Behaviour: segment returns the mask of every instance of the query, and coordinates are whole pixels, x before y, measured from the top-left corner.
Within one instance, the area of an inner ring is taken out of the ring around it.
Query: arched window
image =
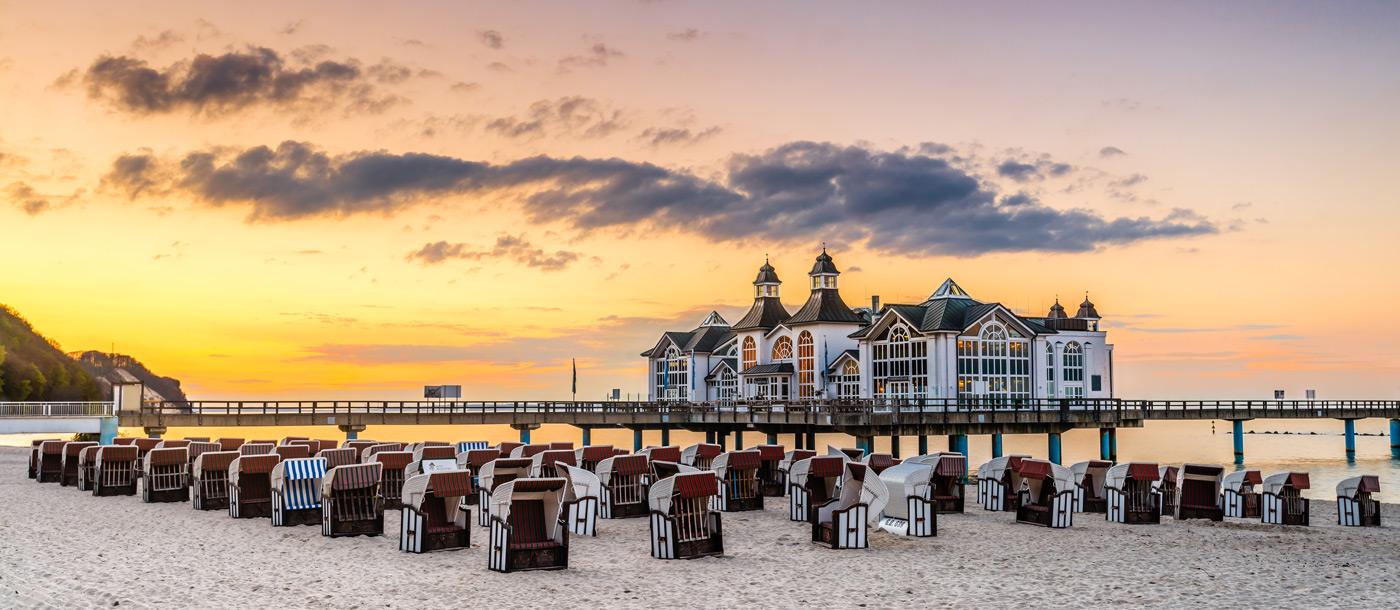
[[[847,360],[842,367],[840,375],[837,380],[838,388],[838,397],[845,399],[854,399],[859,397],[860,368],[858,363],[852,360]]]
[[[872,353],[874,392],[877,396],[893,398],[922,398],[927,396],[927,342],[912,339],[909,329],[902,324],[896,322],[882,339],[873,342]]]
[[[744,338],[742,350],[742,365],[741,370],[746,370],[757,365],[757,356],[756,343],[752,335]]]
[[[729,404],[737,398],[737,389],[738,387],[736,374],[726,366],[721,372],[718,385],[718,399],[723,403]]]
[[[1066,386],[1067,397],[1075,397],[1082,396],[1082,390],[1084,359],[1082,345],[1072,341],[1065,346],[1063,358],[1063,375]],[[1070,388],[1079,388],[1077,393]]]
[[[1046,345],[1045,370],[1045,379],[1047,383],[1046,390],[1046,396],[1052,397],[1056,396],[1055,385],[1055,368],[1054,364],[1055,358],[1054,346],[1047,340]]]
[[[807,399],[816,397],[815,382],[815,351],[813,338],[810,332],[804,331],[799,334],[798,347],[798,355],[799,397]]]
[[[688,359],[673,345],[666,351],[665,374],[664,384],[667,400],[688,400],[689,376]]]
[[[771,361],[775,363],[790,362],[793,355],[793,348],[791,339],[787,337],[781,337],[775,343],[772,350]]]
[[[1018,332],[993,319],[984,324],[975,338],[960,338],[958,342],[958,396],[965,397],[1013,399],[1030,397],[1031,368],[1030,363],[1030,342]]]

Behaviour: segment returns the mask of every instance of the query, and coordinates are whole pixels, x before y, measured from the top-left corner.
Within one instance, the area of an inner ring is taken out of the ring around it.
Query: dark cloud
[[[478,39],[486,46],[492,49],[502,49],[504,46],[504,37],[499,31],[492,29],[488,30],[482,30],[477,32]]]
[[[999,176],[1011,179],[1017,181],[1025,181],[1039,176],[1036,166],[1031,164],[1021,163],[1014,160],[1008,159],[997,167],[997,172]]]
[[[599,42],[591,46],[584,54],[570,55],[560,59],[558,63],[558,72],[563,73],[568,73],[578,68],[597,68],[606,67],[611,59],[624,57],[623,53],[603,43]]]
[[[498,238],[495,244],[488,249],[482,250],[466,244],[442,241],[425,244],[422,248],[407,255],[405,259],[411,262],[417,260],[425,266],[442,263],[449,259],[464,259],[468,260],[499,259],[510,260],[530,268],[538,268],[545,272],[562,270],[580,259],[581,253],[560,250],[550,254],[536,247],[522,236],[503,235]]]
[[[666,38],[674,41],[687,42],[693,41],[707,34],[695,28],[688,28],[681,31],[669,33]]]
[[[215,116],[259,106],[300,107],[307,110],[341,106],[358,111],[377,112],[392,104],[397,98],[379,91],[372,83],[398,82],[400,73],[396,66],[385,62],[364,71],[356,60],[312,62],[308,59],[321,53],[303,50],[294,65],[274,50],[260,47],[251,47],[245,50],[216,55],[199,54],[191,60],[177,63],[158,70],[149,66],[146,61],[128,56],[104,56],[97,59],[82,76],[90,98],[104,100],[120,110],[139,115],[165,114],[184,110],[198,116]]]
[[[1100,149],[1099,156],[1103,158],[1109,158],[1119,156],[1124,156],[1128,154],[1121,149],[1113,146],[1108,146]]]
[[[48,198],[41,195],[27,183],[21,182],[15,182],[6,187],[5,193],[13,205],[32,217],[50,209],[50,203]]]
[[[1114,244],[1219,233],[1216,224],[1188,210],[1175,210],[1165,218],[1105,218],[1087,209],[1054,210],[1027,197],[1000,198],[981,178],[941,157],[910,149],[888,152],[825,143],[795,142],[759,154],[731,156],[725,177],[713,180],[643,162],[609,159],[532,157],[499,165],[428,154],[372,151],[332,156],[305,143],[290,141],[276,147],[193,152],[175,162],[159,162],[148,154],[122,157],[103,182],[114,187],[134,185],[129,195],[167,190],[212,206],[247,206],[249,222],[274,222],[321,216],[339,217],[364,213],[391,214],[429,198],[449,196],[517,196],[527,220],[537,225],[562,225],[577,232],[643,227],[692,233],[717,242],[757,240],[779,242],[819,237],[861,243],[872,250],[913,256],[934,255],[974,256],[992,252],[1084,252]],[[431,247],[420,258],[432,258]]]
[[[595,99],[578,96],[549,100],[543,100],[533,103],[524,115],[498,118],[489,121],[484,125],[487,131],[513,138],[552,135],[569,135],[588,138],[604,137],[626,126],[627,120],[623,111],[614,109]]]
[[[457,82],[450,86],[449,90],[456,93],[468,93],[479,89],[481,85],[475,82]]]
[[[721,127],[712,127],[696,132],[686,128],[658,128],[654,127],[645,129],[638,138],[653,147],[673,145],[688,146],[709,138],[721,132]]]

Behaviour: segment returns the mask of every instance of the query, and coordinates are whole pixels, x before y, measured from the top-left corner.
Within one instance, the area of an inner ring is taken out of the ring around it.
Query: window
[[[688,359],[673,345],[667,350],[662,372],[659,396],[664,396],[664,400],[684,401],[689,399],[689,374]]]
[[[799,335],[798,348],[798,380],[799,398],[808,399],[816,397],[815,382],[815,354],[814,341],[810,332],[804,331]]]
[[[776,363],[790,362],[793,354],[792,342],[790,338],[786,337],[781,337],[776,341],[772,350],[771,358],[771,362]]]
[[[958,359],[958,397],[965,398],[1021,399],[1030,397],[1031,368],[1030,357],[1030,342],[1020,334],[994,320],[985,323],[975,339],[968,337],[960,338],[957,345]],[[1053,368],[1049,373],[1053,378]]]
[[[836,276],[823,275],[821,276],[815,276],[811,277],[811,288],[814,289],[825,288],[832,289],[836,288]]]
[[[717,398],[723,404],[730,404],[738,397],[736,396],[738,387],[736,374],[726,366],[722,368],[717,386]]]
[[[1054,346],[1048,342],[1046,344],[1046,363],[1045,361],[1047,386],[1045,395],[1051,397],[1055,397],[1055,353]]]
[[[751,367],[756,366],[757,362],[756,349],[756,343],[752,335],[744,338],[742,350],[743,357],[741,370],[746,370]]]
[[[860,374],[859,363],[848,359],[843,365],[837,380],[838,398],[847,399],[854,399],[859,397],[860,391]]]
[[[778,285],[760,285],[756,287],[756,297],[778,297]]]
[[[1069,342],[1065,348],[1063,358],[1063,371],[1064,381],[1068,384],[1078,383],[1082,384],[1083,380],[1083,372],[1084,360],[1082,346],[1077,342]]]
[[[909,331],[903,324],[894,324],[883,338],[872,345],[874,394],[879,397],[898,398],[924,398],[927,394],[928,367],[927,354],[927,343],[921,339],[911,339]]]
[[[1096,392],[1102,392],[1102,375],[1091,375],[1091,391]]]

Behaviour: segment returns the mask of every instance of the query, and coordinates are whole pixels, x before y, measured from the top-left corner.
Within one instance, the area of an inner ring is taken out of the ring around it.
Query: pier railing
[[[112,402],[48,402],[34,401],[32,402],[0,402],[0,417],[15,418],[83,417],[110,417],[116,413]]]

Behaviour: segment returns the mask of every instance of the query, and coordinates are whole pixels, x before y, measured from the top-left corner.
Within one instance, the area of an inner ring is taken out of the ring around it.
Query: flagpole
[[[571,357],[572,377],[572,400],[575,404],[577,401],[577,374],[576,359]]]

